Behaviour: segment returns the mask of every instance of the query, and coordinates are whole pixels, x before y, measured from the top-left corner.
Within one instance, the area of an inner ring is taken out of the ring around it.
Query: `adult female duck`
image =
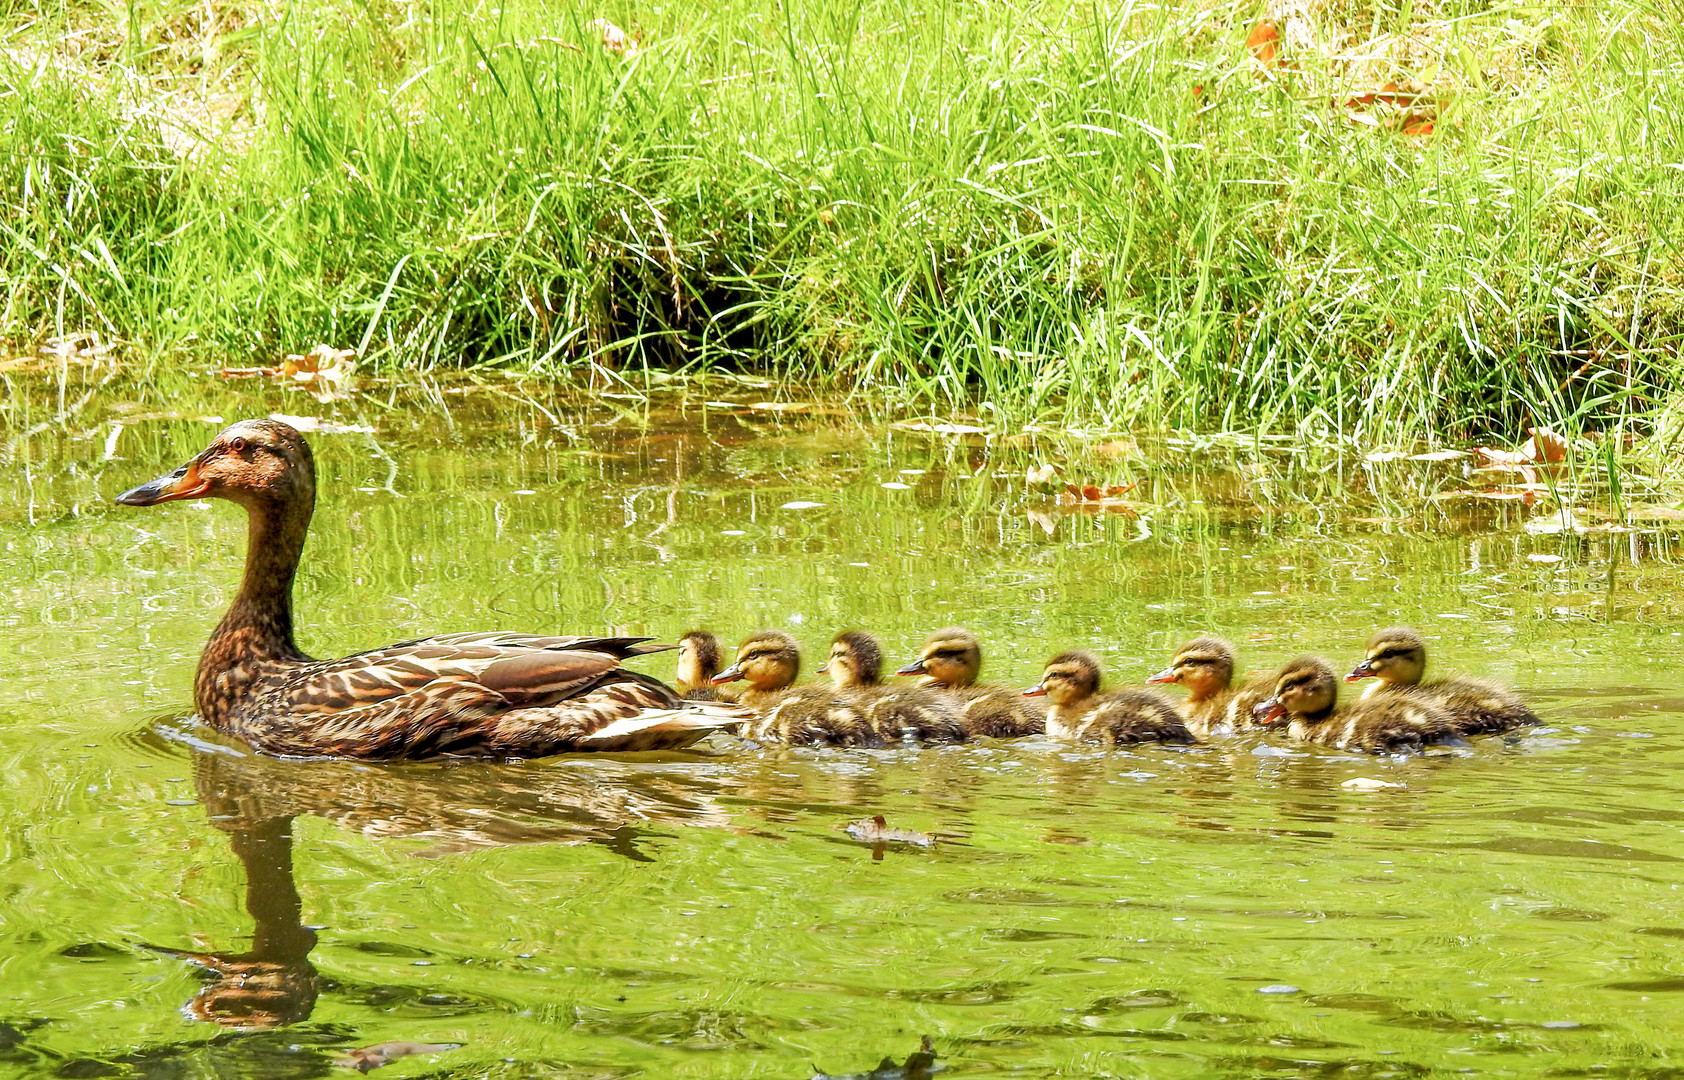
[[[273,420],[249,420],[232,425],[177,471],[119,495],[117,502],[141,507],[180,499],[223,498],[244,507],[248,516],[248,554],[240,591],[203,650],[195,679],[195,703],[202,720],[271,754],[382,759],[452,756],[531,757],[576,751],[627,751],[683,746],[741,718],[728,709],[685,703],[660,681],[620,667],[622,659],[667,648],[644,645],[645,638],[554,637],[502,632],[454,634],[417,639],[335,660],[313,661],[294,644],[291,590],[315,502],[315,475],[310,447],[294,428]]]

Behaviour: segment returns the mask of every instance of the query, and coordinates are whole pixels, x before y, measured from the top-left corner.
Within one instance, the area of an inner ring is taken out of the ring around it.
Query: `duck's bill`
[[[1285,708],[1278,698],[1270,698],[1254,706],[1252,710],[1252,717],[1254,721],[1265,726],[1277,723],[1285,716]]]
[[[1045,696],[1047,692],[1044,685],[1038,684],[1022,691],[1022,696],[1031,697]]]
[[[1344,681],[1348,683],[1354,683],[1369,677],[1375,677],[1370,661],[1366,660],[1357,665],[1350,673],[1346,675]]]
[[[895,674],[902,676],[910,676],[927,674],[927,669],[922,658],[911,662],[896,670]]]
[[[1168,668],[1155,674],[1148,676],[1145,681],[1152,684],[1169,683],[1176,683],[1180,681],[1176,673],[1174,668]]]
[[[210,486],[209,481],[199,477],[196,460],[182,466],[170,474],[129,490],[116,497],[116,503],[134,506],[149,506],[168,501],[198,498],[207,494]]]
[[[739,664],[734,664],[710,678],[710,682],[717,685],[743,678],[744,674]]]

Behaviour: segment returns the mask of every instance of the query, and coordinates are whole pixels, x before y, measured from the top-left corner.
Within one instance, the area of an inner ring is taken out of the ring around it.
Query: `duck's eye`
[[[242,455],[247,451],[249,444],[243,437],[236,437],[229,442],[229,448],[233,453]]]

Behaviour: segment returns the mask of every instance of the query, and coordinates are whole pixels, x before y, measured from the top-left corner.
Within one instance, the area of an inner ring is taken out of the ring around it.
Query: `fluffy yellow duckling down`
[[[962,628],[947,628],[934,633],[925,641],[918,658],[899,669],[895,674],[905,676],[923,675],[922,685],[951,700],[960,713],[962,723],[970,735],[998,738],[1011,738],[1040,734],[1045,730],[1046,710],[1009,688],[976,685],[982,662],[980,643],[972,633]]]
[[[1447,714],[1462,734],[1486,734],[1503,732],[1538,723],[1539,719],[1513,690],[1485,680],[1463,677],[1452,677],[1421,683],[1427,661],[1425,641],[1410,627],[1394,627],[1377,632],[1368,642],[1365,658],[1345,678],[1350,683],[1373,677],[1378,681],[1364,691],[1364,700],[1383,694],[1405,694],[1433,704]]]
[[[1190,732],[1200,739],[1260,728],[1252,718],[1252,708],[1271,694],[1272,686],[1260,679],[1237,689],[1231,686],[1236,663],[1236,653],[1233,645],[1221,637],[1201,636],[1181,646],[1166,669],[1148,677],[1148,683],[1180,683],[1189,693],[1179,709]]]
[[[1047,663],[1039,684],[1022,692],[1024,696],[1046,696],[1051,703],[1046,722],[1046,735],[1057,739],[1098,743],[1107,746],[1151,741],[1186,744],[1195,742],[1171,701],[1160,693],[1142,688],[1123,688],[1104,694],[1098,693],[1102,675],[1100,663],[1092,653],[1076,649],[1056,656]]]
[[[799,647],[792,637],[777,630],[762,630],[745,637],[731,666],[711,678],[715,685],[743,679],[749,686],[740,694],[739,703],[756,710],[757,716],[743,725],[740,733],[751,740],[797,746],[875,746],[883,744],[858,708],[825,686],[793,686],[800,669]]]
[[[1375,753],[1415,752],[1430,744],[1462,742],[1451,719],[1431,703],[1402,695],[1386,695],[1361,701],[1343,710],[1337,704],[1338,684],[1332,668],[1318,657],[1304,656],[1288,662],[1275,677],[1273,695],[1253,708],[1255,719],[1265,726],[1285,724],[1287,735],[1296,740],[1341,749]]]
[[[832,643],[829,659],[819,672],[830,676],[840,696],[861,710],[868,724],[886,744],[902,741],[955,743],[967,741],[968,734],[955,703],[921,687],[891,687],[882,681],[882,652],[877,639],[865,631],[852,630],[839,633]]]

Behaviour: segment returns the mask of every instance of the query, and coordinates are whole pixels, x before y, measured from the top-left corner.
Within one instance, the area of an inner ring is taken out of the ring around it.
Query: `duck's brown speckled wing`
[[[643,639],[555,638],[516,634],[458,634],[416,640],[331,661],[308,664],[279,672],[241,711],[230,729],[268,752],[374,758],[449,756],[538,756],[577,750],[630,750],[682,746],[737,718],[724,710],[687,705],[659,681],[621,668],[620,659]]]

